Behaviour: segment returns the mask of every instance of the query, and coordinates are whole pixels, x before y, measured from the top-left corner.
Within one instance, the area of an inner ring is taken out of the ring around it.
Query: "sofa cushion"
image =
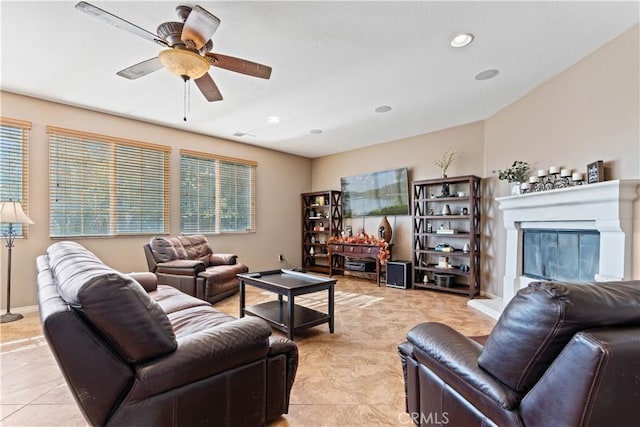
[[[535,384],[573,336],[579,331],[593,328],[620,325],[640,325],[640,281],[588,283],[535,282],[518,292],[505,309],[487,340],[478,360],[479,365],[512,389],[519,392],[525,392]]]
[[[205,266],[209,266],[210,258],[212,251],[205,236],[203,235],[189,235],[187,236],[164,237],[158,236],[154,237],[150,242],[150,246],[157,262],[166,262],[176,260],[198,260],[203,262]]]
[[[152,300],[142,286],[130,277],[110,268],[104,264],[93,254],[75,242],[60,242],[49,246],[48,254],[51,270],[57,281],[59,293],[66,302],[80,313],[95,327],[100,331],[118,353],[129,363],[136,363],[174,351],[178,346],[170,321],[160,306]]]

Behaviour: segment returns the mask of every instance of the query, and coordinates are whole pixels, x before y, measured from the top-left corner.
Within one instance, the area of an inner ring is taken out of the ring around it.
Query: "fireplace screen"
[[[547,280],[580,281],[593,281],[598,270],[599,260],[600,232],[588,230],[551,230],[525,229],[523,239],[524,244],[523,257],[523,274],[528,277]]]

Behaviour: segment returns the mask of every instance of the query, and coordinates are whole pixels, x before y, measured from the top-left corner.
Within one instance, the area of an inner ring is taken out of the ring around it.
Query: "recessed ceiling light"
[[[376,107],[374,111],[378,113],[384,113],[388,112],[392,110],[392,107],[385,105]]]
[[[270,124],[276,124],[280,123],[280,118],[277,116],[270,116],[267,118],[267,122]]]
[[[309,133],[314,134],[321,134],[323,131],[320,129],[311,129],[309,132]]]
[[[233,136],[240,137],[248,136],[255,137],[255,135],[247,132],[237,131],[233,133]]]
[[[463,34],[459,34],[452,39],[451,44],[452,47],[457,48],[463,47],[469,45],[474,39],[474,35],[470,33],[461,33]]]
[[[479,81],[487,80],[492,78],[498,75],[499,71],[496,69],[489,69],[481,72],[477,74],[474,78]]]

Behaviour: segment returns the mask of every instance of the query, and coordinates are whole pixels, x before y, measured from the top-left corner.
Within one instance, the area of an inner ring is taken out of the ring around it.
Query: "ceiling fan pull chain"
[[[183,121],[186,122],[187,120],[187,95],[188,79],[184,76],[182,76],[184,81],[183,96]]]

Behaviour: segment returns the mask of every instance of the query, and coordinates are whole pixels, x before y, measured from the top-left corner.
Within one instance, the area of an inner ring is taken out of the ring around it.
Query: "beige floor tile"
[[[83,427],[88,425],[75,405],[67,404],[61,405],[27,405],[2,420],[2,426],[7,427],[18,426],[23,427],[40,426],[55,427],[59,426],[66,427]]]

